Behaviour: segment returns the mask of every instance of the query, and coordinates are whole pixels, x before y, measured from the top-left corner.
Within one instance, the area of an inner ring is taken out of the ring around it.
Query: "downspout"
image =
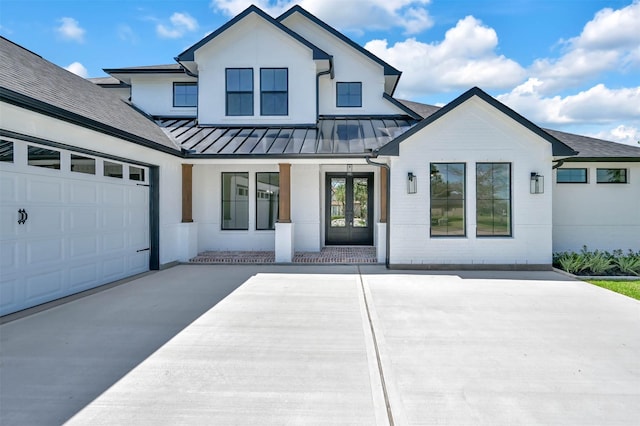
[[[390,170],[390,165],[383,163],[379,163],[371,161],[371,158],[377,158],[377,152],[373,152],[371,156],[365,157],[367,164],[378,167],[387,169],[387,174],[386,178],[387,182],[387,189],[386,217],[387,221],[386,226],[386,239],[385,262],[385,267],[390,270],[390,203],[390,177],[391,179]]]
[[[552,170],[561,167],[564,163],[566,159],[560,159],[552,162],[557,163],[552,166]]]
[[[319,118],[319,80],[321,76],[330,74],[330,75],[333,80],[334,77],[333,60],[332,56],[329,60],[329,69],[324,71],[321,71],[316,74],[316,122],[318,122]]]

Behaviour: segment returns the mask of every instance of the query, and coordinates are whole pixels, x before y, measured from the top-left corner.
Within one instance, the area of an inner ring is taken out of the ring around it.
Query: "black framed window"
[[[258,172],[256,175],[256,230],[274,230],[278,216],[279,208],[279,172]]]
[[[14,146],[13,142],[8,141],[4,140],[0,140],[0,162],[8,162],[13,163],[14,159]]]
[[[465,163],[430,163],[430,236],[453,236],[462,237],[466,235],[465,216],[465,193],[466,167]]]
[[[28,146],[28,165],[59,170],[61,165],[61,157],[59,151],[42,148],[34,146]]]
[[[222,230],[248,230],[249,214],[249,174],[245,172],[222,172]]]
[[[94,158],[82,156],[81,155],[71,154],[71,161],[70,168],[72,172],[82,173],[95,175],[96,167],[96,161]]]
[[[627,183],[628,181],[627,169],[615,168],[597,168],[597,183]]]
[[[261,115],[288,115],[288,68],[261,68]]]
[[[253,93],[254,89],[253,76],[253,68],[228,68],[226,71],[226,116],[250,116],[254,115],[254,100]]]
[[[476,163],[476,236],[480,237],[497,236],[503,237],[512,235],[511,190],[511,163]]]
[[[336,107],[362,107],[362,82],[336,82]]]
[[[197,83],[193,82],[173,82],[173,107],[197,107],[197,102],[198,92]]]
[[[560,168],[556,170],[557,175],[556,176],[557,183],[587,183],[587,168]]]

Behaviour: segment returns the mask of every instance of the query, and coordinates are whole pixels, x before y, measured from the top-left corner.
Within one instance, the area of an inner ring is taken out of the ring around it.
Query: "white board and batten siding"
[[[3,138],[3,143],[13,142],[13,160],[0,162],[0,315],[11,313],[149,270],[149,172],[147,168],[15,139]],[[38,160],[29,161],[28,147],[59,153],[59,169],[37,166]],[[71,154],[81,156],[94,165],[81,172],[71,170]],[[105,162],[121,166],[122,178],[103,176]]]

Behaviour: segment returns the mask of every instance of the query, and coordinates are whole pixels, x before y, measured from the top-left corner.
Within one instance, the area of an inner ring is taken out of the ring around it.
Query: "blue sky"
[[[0,34],[57,64],[83,76],[96,77],[103,76],[102,68],[172,63],[175,56],[253,3],[275,16],[297,3],[401,70],[403,75],[396,92],[397,97],[438,105],[447,103],[472,86],[478,86],[541,126],[635,144],[640,138],[640,0],[277,0],[182,0],[0,0]]]

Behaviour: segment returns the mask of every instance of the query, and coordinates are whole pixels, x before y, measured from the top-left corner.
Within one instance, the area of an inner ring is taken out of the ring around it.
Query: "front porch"
[[[375,247],[365,246],[333,246],[331,247],[324,247],[318,252],[296,252],[293,257],[292,263],[297,264],[374,264],[378,263]],[[196,264],[271,264],[275,263],[275,251],[206,251],[189,260],[189,263]]]

